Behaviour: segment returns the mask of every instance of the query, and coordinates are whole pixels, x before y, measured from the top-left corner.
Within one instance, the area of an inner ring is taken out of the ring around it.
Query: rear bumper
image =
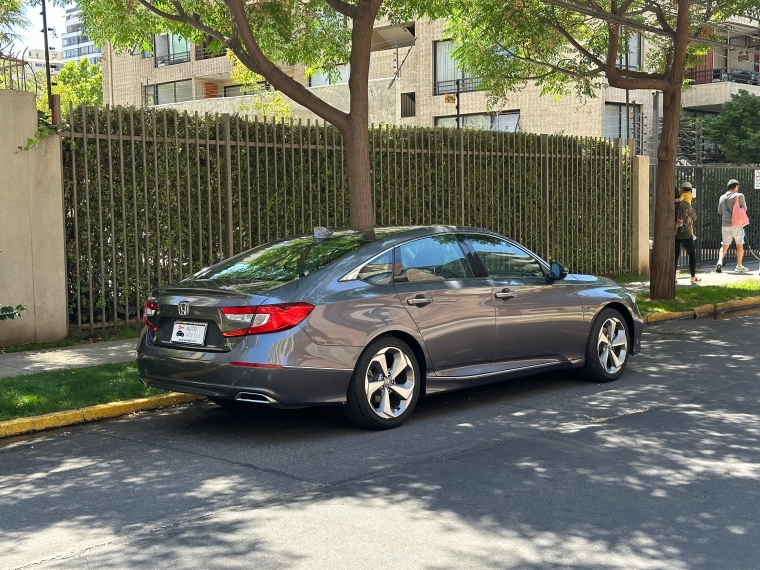
[[[253,368],[228,364],[140,354],[136,360],[141,379],[148,385],[158,388],[213,397],[234,399],[240,392],[264,394],[280,405],[291,406],[337,405],[345,402],[352,371],[346,370],[312,369],[290,367],[276,368]]]
[[[342,350],[314,345],[307,335],[297,328],[283,332],[237,339],[231,351],[225,352],[198,351],[185,347],[174,348],[154,344],[151,335],[144,329],[138,347],[137,364],[141,380],[148,385],[158,388],[213,397],[234,399],[242,392],[262,394],[276,403],[287,406],[337,405],[345,402],[358,349]]]

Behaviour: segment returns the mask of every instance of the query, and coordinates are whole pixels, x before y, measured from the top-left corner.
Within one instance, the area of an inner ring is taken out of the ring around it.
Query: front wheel
[[[347,393],[347,403],[344,409],[347,417],[355,426],[372,429],[389,429],[399,426],[410,416],[419,396],[421,380],[418,362],[409,346],[402,340],[392,337],[384,337],[374,341],[367,347],[358,361]]]
[[[599,315],[592,326],[587,343],[583,373],[586,378],[595,382],[612,382],[621,376],[627,364],[629,349],[629,328],[624,318],[616,309],[604,309]]]

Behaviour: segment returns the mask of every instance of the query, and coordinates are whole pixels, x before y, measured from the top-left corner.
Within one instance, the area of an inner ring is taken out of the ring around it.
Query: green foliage
[[[39,144],[45,137],[56,134],[56,129],[52,126],[49,111],[45,112],[38,109],[37,113],[38,115],[38,129],[33,137],[27,139],[27,144],[23,146],[19,146],[17,151],[27,151],[39,145]]]
[[[61,411],[77,409],[82,407],[156,395],[163,393],[163,391],[145,387],[139,380],[137,366],[133,363],[110,364],[92,367],[60,370],[3,378],[3,388],[0,392],[0,421]]]
[[[240,105],[239,112],[250,112],[249,114],[272,117],[276,119],[287,118],[291,117],[291,107],[284,99],[281,93],[268,86],[261,86],[266,81],[262,76],[249,70],[229,50],[226,55],[233,65],[230,73],[230,77],[233,83],[241,85],[241,90],[253,96],[251,103]]]
[[[582,96],[593,96],[604,80],[605,67],[614,63],[609,61],[610,17],[625,17],[632,25],[623,26],[614,58],[627,52],[634,33],[640,32],[651,49],[639,73],[622,73],[632,88],[649,88],[642,81],[662,78],[669,74],[672,61],[673,39],[668,33],[658,34],[634,28],[636,23],[663,30],[676,29],[677,0],[653,0],[640,9],[629,3],[615,3],[611,8],[611,0],[576,4],[566,1],[562,8],[547,0],[531,0],[505,3],[500,0],[470,0],[464,3],[453,0],[441,0],[441,14],[450,14],[448,32],[459,44],[454,55],[471,75],[483,78],[482,86],[496,99],[507,99],[513,91],[522,89],[530,82],[535,82],[545,94],[563,95],[574,92]],[[757,16],[760,10],[755,0],[717,0],[707,5],[692,1],[690,9],[690,31],[692,35],[712,39],[709,24],[725,21],[734,15]],[[697,56],[706,52],[706,45],[692,42],[688,48],[687,66],[697,61]]]
[[[26,16],[26,6],[24,0],[0,0],[0,46],[20,38],[18,31],[29,27],[29,22]]]
[[[58,74],[53,78],[51,90],[54,95],[59,95],[62,115],[67,116],[70,106],[77,107],[83,104],[90,105],[102,105],[103,101],[102,72],[100,64],[91,64],[85,57],[78,61],[71,61],[65,64]],[[38,94],[37,105],[38,110],[49,113],[46,89],[42,88]],[[40,79],[40,85],[45,86],[45,80],[44,73]]]
[[[14,307],[12,306],[0,306],[0,321],[7,320],[11,320],[16,319],[14,318],[21,315],[19,314],[27,308],[20,304]]]
[[[747,164],[760,164],[760,97],[741,89],[738,94],[732,95],[731,101],[724,104],[722,111],[719,115],[704,119],[704,131],[707,138],[711,141],[721,146],[728,162]]]

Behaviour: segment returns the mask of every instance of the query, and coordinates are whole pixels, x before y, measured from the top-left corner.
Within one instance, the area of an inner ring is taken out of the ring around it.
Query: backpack
[[[740,201],[737,194],[734,200],[734,203],[732,215],[732,226],[737,227],[743,227],[749,224],[749,220],[746,213],[740,204]]]

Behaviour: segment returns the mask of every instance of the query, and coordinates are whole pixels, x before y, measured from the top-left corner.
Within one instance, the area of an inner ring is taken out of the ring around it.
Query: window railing
[[[157,56],[154,59],[154,67],[161,67],[183,63],[190,62],[190,52],[186,51],[167,55]]]
[[[720,82],[729,82],[752,85],[759,85],[760,73],[753,71],[737,69],[718,68],[712,69],[704,69],[690,70],[686,72],[686,78],[690,80],[696,85]]]
[[[212,51],[205,47],[201,46],[195,46],[195,60],[201,60],[210,59],[220,57],[225,57],[225,53],[223,50],[221,53],[216,50]]]
[[[438,81],[433,84],[433,95],[439,95],[448,94],[457,92],[457,82],[459,82],[459,92],[462,93],[477,91],[482,81],[482,78],[462,78],[464,79],[454,80]]]

